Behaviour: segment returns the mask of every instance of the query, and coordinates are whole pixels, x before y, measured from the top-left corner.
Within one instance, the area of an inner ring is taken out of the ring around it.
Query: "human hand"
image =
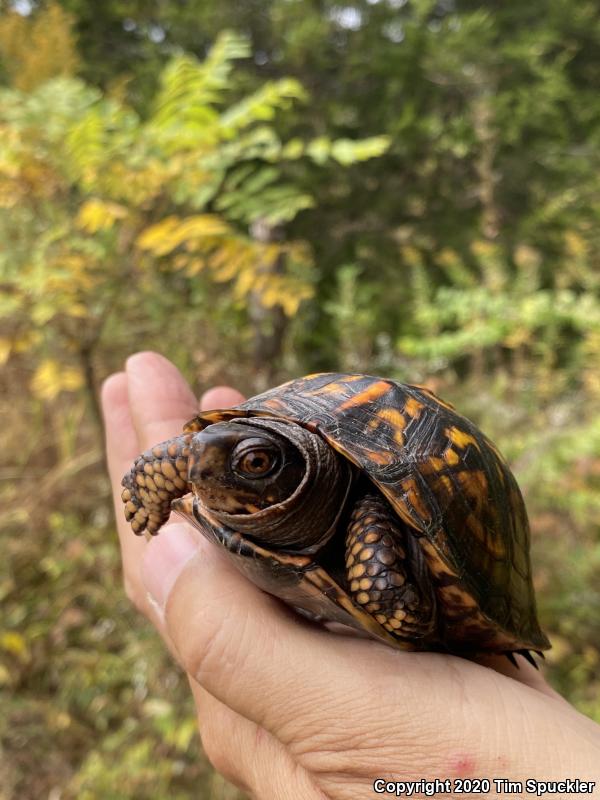
[[[504,796],[492,779],[549,781],[571,778],[597,782],[589,796],[600,796],[600,728],[574,710],[548,686],[541,675],[520,657],[517,670],[503,657],[488,657],[476,663],[448,655],[399,652],[373,641],[338,635],[309,624],[248,582],[213,545],[185,523],[172,522],[151,542],[134,536],[123,516],[120,481],[137,455],[152,445],[179,433],[183,423],[197,412],[197,401],[175,367],[156,353],[141,353],[128,360],[126,371],[112,376],[104,385],[102,397],[106,426],[108,460],[115,502],[127,595],[153,623],[191,680],[204,749],[216,769],[253,796],[267,800],[377,797],[373,781],[407,781],[466,778],[490,779],[489,797]],[[231,406],[243,399],[234,389],[218,388],[204,394],[202,408]]]

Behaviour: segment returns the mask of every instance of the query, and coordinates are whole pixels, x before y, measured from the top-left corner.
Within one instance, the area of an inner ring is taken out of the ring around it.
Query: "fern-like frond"
[[[275,81],[268,82],[255,92],[229,108],[220,118],[220,126],[225,136],[232,137],[242,130],[258,121],[269,121],[273,119],[277,111],[287,109],[297,101],[305,100],[307,96],[305,91],[297,80],[290,78]]]
[[[248,38],[232,32],[224,32],[219,37],[205,60],[200,63],[194,56],[188,55],[177,56],[168,64],[162,74],[161,85],[149,123],[153,127],[161,131],[168,131],[175,125],[181,130],[182,126],[190,126],[200,131],[209,127],[216,121],[217,115],[213,107],[223,102],[228,89],[234,60],[248,56],[250,52]]]

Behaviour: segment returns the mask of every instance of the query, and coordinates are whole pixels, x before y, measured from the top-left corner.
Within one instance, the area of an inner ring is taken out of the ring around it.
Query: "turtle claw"
[[[504,654],[511,663],[514,666],[518,669],[520,669],[519,665],[517,661],[513,652],[511,651],[512,652],[507,652]]]
[[[503,653],[518,670],[520,668],[518,663],[515,657],[515,653],[519,654],[524,658],[539,671],[539,667],[534,658],[529,650],[525,649],[519,649],[519,650]],[[538,651],[534,651],[543,658],[544,656]]]
[[[530,651],[526,649],[521,649],[523,650],[516,651],[521,655],[531,664],[537,669],[539,670],[539,667],[532,655]]]

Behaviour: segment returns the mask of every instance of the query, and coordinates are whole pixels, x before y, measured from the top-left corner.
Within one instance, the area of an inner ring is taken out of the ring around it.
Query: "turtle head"
[[[289,439],[275,432],[254,425],[236,422],[221,422],[210,426],[195,436],[192,444],[189,468],[189,478],[196,494],[206,508],[213,512],[225,512],[229,514],[253,514],[284,501],[292,495],[302,481],[307,465],[300,451]]]
[[[189,481],[201,507],[225,526],[264,545],[312,553],[331,537],[344,506],[352,481],[352,471],[349,463],[338,455],[321,437],[297,424],[280,419],[251,417],[213,424],[194,435],[190,446]]]

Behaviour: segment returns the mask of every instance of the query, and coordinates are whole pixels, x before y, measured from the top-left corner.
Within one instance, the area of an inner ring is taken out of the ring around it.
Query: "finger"
[[[257,735],[258,727],[252,722],[240,716],[214,698],[195,681],[190,677],[190,685],[197,711],[198,723],[203,749],[208,759],[216,771],[244,792],[250,792],[251,782],[249,766],[246,761],[254,757],[254,746]]]
[[[131,529],[124,516],[123,509],[121,479],[139,452],[139,444],[130,410],[127,386],[127,377],[125,373],[118,373],[111,376],[104,382],[101,392],[101,402],[104,419],[108,469],[111,482],[116,521],[124,568],[124,578],[127,595],[137,604],[142,598],[140,591],[141,580],[139,576],[139,566],[145,545],[145,540],[132,534]]]
[[[169,361],[157,353],[151,352],[141,352],[130,357],[126,362],[127,385],[132,419],[142,451],[158,443],[181,433],[184,424],[197,413],[198,406],[197,401],[189,386],[177,368]]]
[[[124,582],[127,595],[142,612],[148,614],[148,598],[140,577],[141,558],[146,546],[144,538],[134,536],[124,517],[121,496],[121,479],[142,450],[181,431],[182,423],[197,411],[197,403],[186,383],[174,366],[160,355],[153,353],[141,353],[128,359],[126,373],[119,373],[106,380],[102,390],[102,402],[105,420],[107,455],[123,564]]]
[[[317,792],[308,774],[298,764],[284,745],[268,732],[221,703],[191,679],[190,683],[198,714],[198,722],[204,751],[214,768],[238,788],[254,797],[267,797],[273,800],[282,800],[292,797],[323,797],[322,792]]]
[[[142,573],[146,587],[159,607],[165,608],[165,627],[178,653],[182,667],[215,697],[241,715],[264,727],[284,742],[293,740],[292,729],[296,723],[305,730],[307,717],[320,717],[324,697],[329,697],[337,707],[343,707],[352,691],[359,693],[364,690],[364,677],[375,654],[385,662],[392,658],[394,671],[401,669],[397,657],[404,655],[370,642],[352,642],[352,647],[345,649],[339,637],[304,624],[272,598],[259,590],[242,576],[214,546],[201,542],[196,554],[190,548],[176,568],[172,559],[170,536],[164,536],[152,542],[145,555]],[[339,679],[340,670],[348,674],[342,690]],[[360,645],[368,646],[357,653]]]
[[[200,409],[204,411],[206,410],[235,407],[244,401],[244,396],[235,389],[227,386],[217,386],[206,391],[202,396],[200,402]]]

